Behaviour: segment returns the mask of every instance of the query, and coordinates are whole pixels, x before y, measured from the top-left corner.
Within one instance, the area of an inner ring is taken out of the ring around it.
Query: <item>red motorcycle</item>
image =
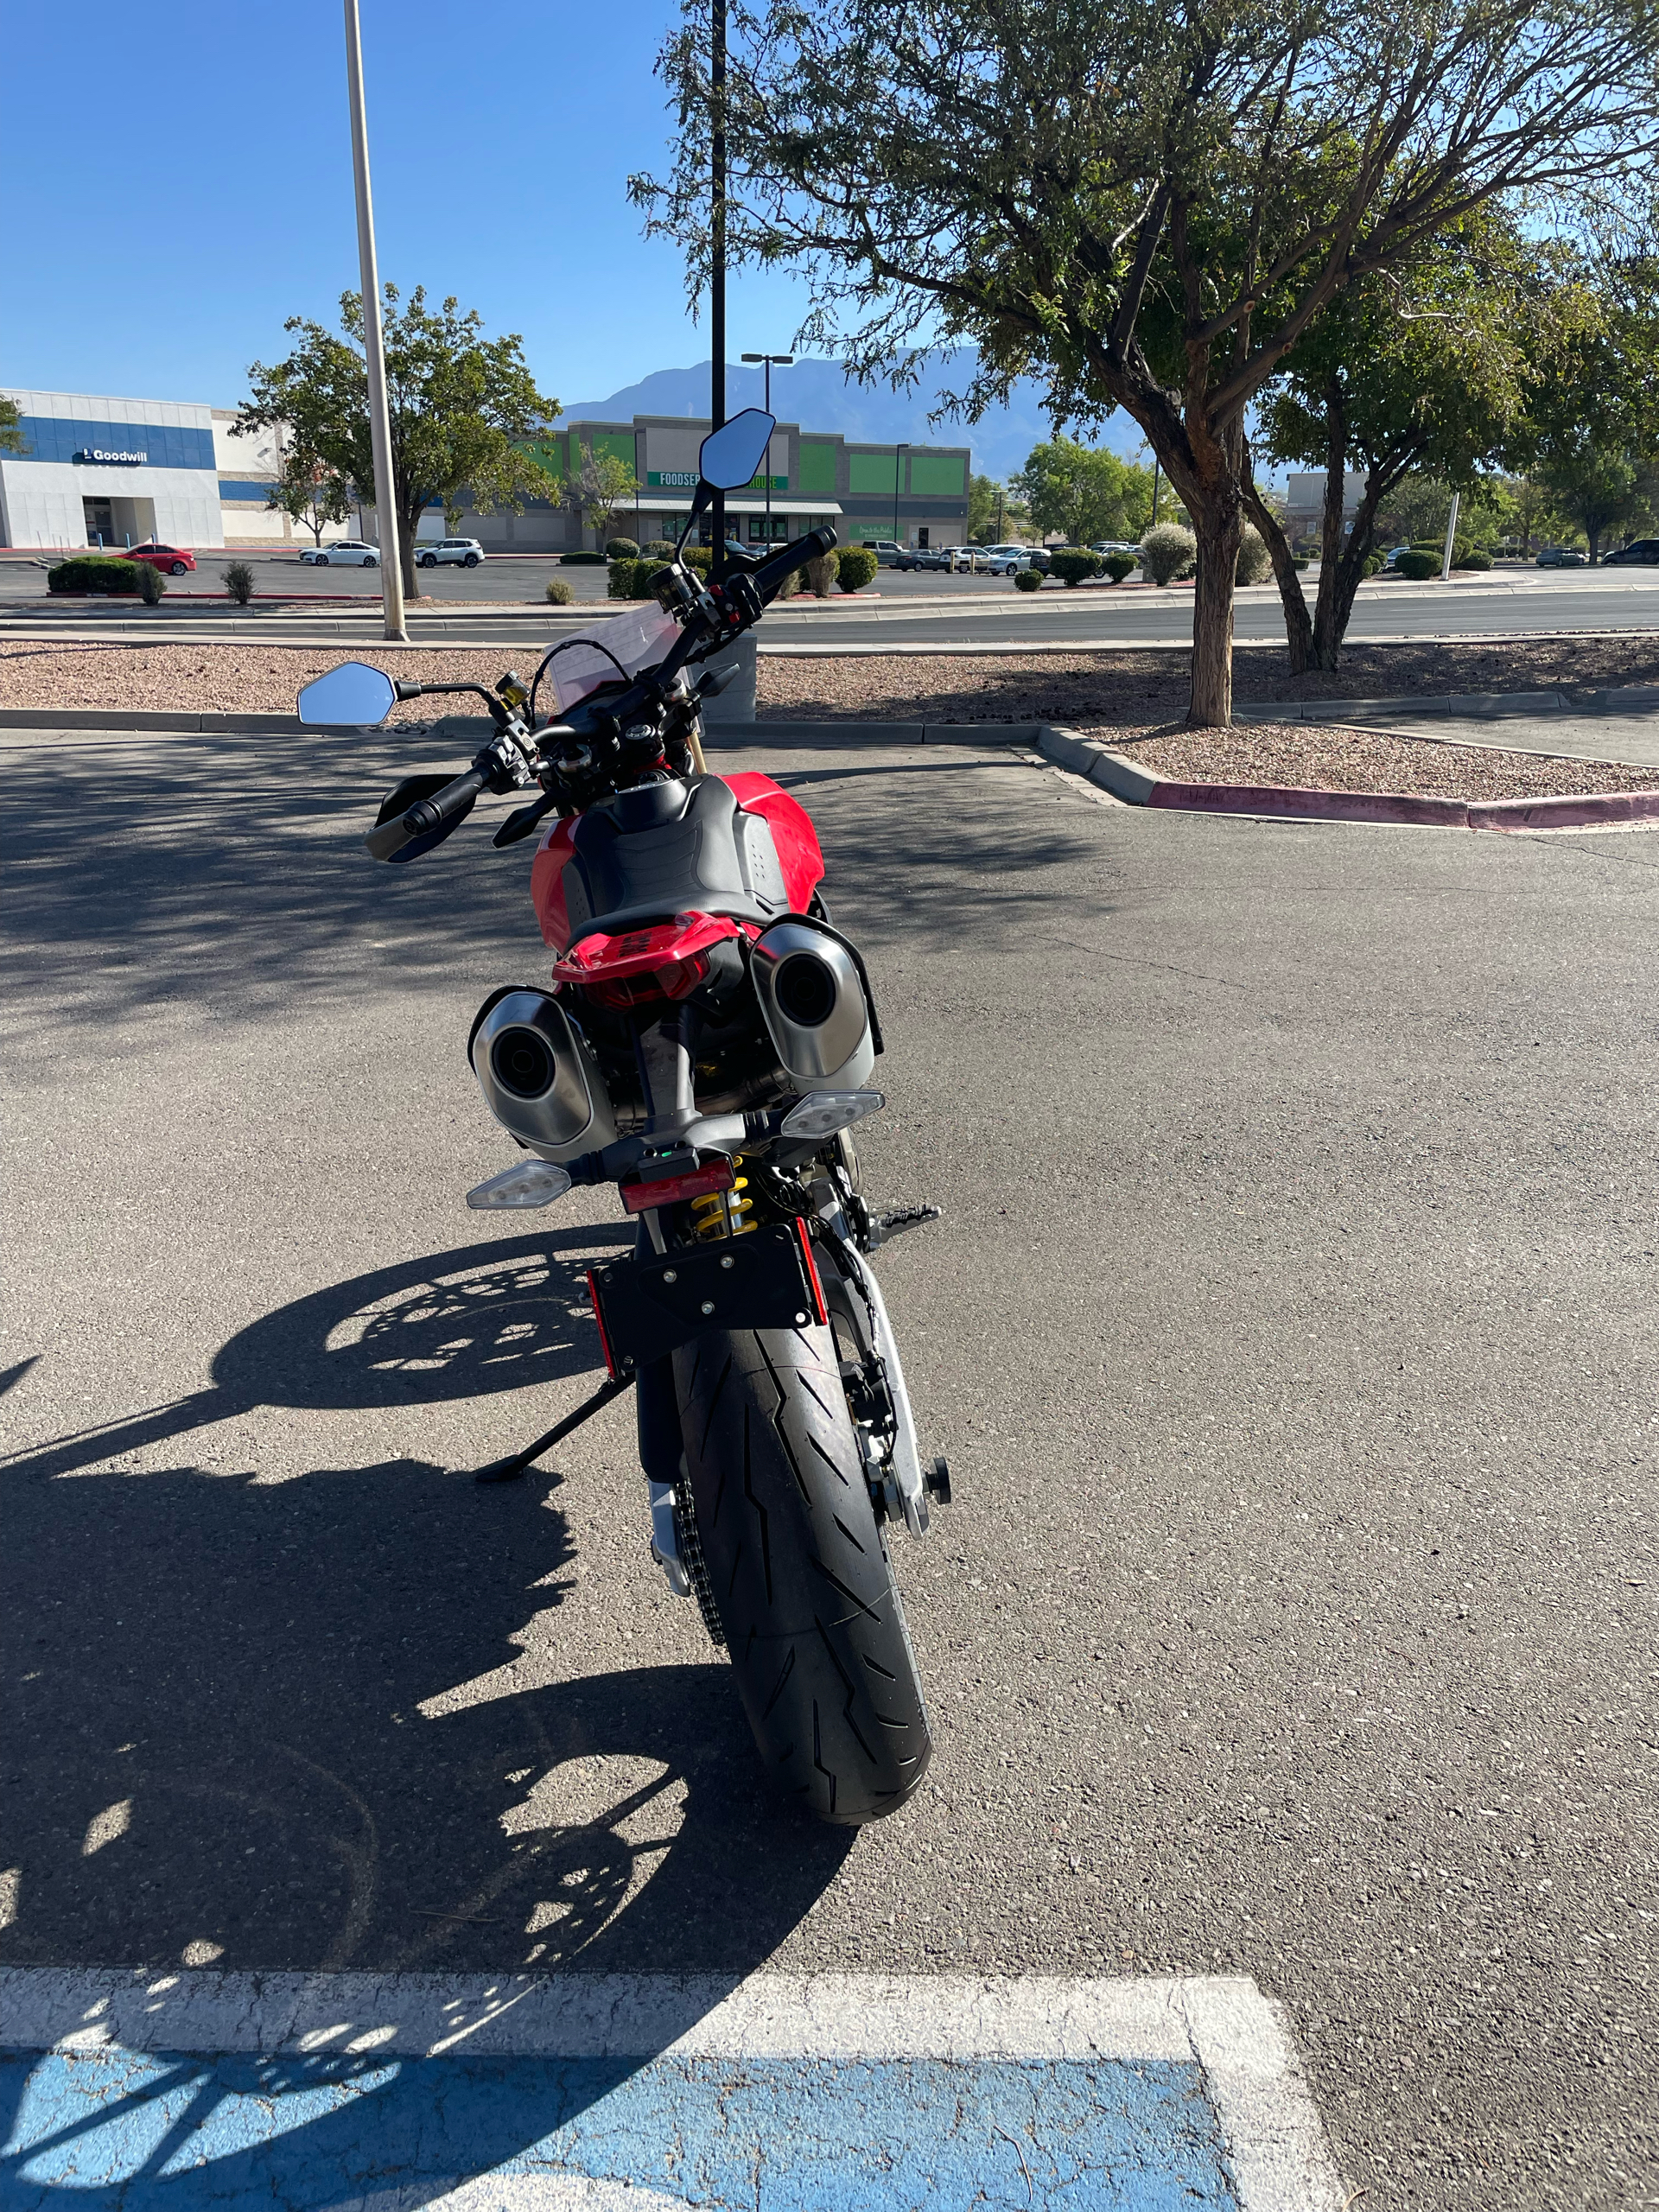
[[[885,1103],[869,1083],[882,1039],[864,962],[823,903],[823,857],[806,810],[766,774],[711,774],[701,750],[701,706],[730,675],[709,664],[753,626],[791,573],[836,542],[826,528],[710,585],[680,557],[713,493],[747,486],[767,450],[773,418],[750,409],[704,441],[692,514],[650,602],[550,650],[531,684],[420,686],[349,663],[300,693],[302,720],[367,727],[423,692],[474,692],[486,702],[495,730],[463,775],[406,778],[386,798],[366,845],[378,860],[407,864],[451,836],[483,792],[535,791],[495,832],[497,848],[543,833],[531,868],[531,898],[554,961],[550,988],[495,991],[473,1020],[468,1056],[488,1106],[527,1156],[467,1194],[479,1210],[546,1206],[575,1185],[611,1184],[639,1229],[632,1253],[588,1275],[608,1379],[594,1397],[523,1452],[479,1471],[480,1482],[511,1480],[611,1398],[633,1389],[656,1558],[677,1595],[695,1597],[711,1639],[727,1650],[763,1761],[782,1787],[829,1821],[856,1824],[891,1813],[918,1786],[931,1757],[930,1726],[889,1554],[889,1529],[926,1530],[931,1502],[950,1499],[947,1464],[919,1456],[898,1347],[869,1256],[885,1240],[938,1214],[925,1205],[878,1216],[862,1198],[851,1127]],[[554,719],[537,718],[543,683],[554,691]]]

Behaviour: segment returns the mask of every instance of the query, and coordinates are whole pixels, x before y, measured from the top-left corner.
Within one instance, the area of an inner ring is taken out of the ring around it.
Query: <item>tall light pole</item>
[[[407,643],[391,441],[380,298],[374,238],[366,134],[358,0],[344,0],[348,88],[350,103],[365,361],[374,472],[385,638]]]
[[[764,409],[770,416],[770,368],[772,365],[791,365],[795,358],[791,355],[775,355],[766,353],[745,353],[740,357],[745,364],[760,363],[764,365]],[[770,442],[769,438],[764,474],[765,482],[766,540],[769,550],[771,546],[770,530],[770,501],[771,489]]]
[[[894,530],[894,543],[901,543],[899,534],[899,498],[901,464],[900,457],[908,448],[907,443],[898,443],[895,447]]]

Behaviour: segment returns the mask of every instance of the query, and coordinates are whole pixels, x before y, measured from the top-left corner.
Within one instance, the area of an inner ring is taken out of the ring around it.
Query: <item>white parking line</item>
[[[1341,2212],[1339,2184],[1284,2011],[1244,1978],[1147,1978],[1108,1981],[1042,1977],[755,1974],[740,1982],[707,1976],[563,1976],[97,1971],[15,1967],[0,1970],[0,2047],[13,2050],[360,2057],[424,2056],[829,2063],[929,2061],[974,2069],[999,2060],[1195,2065],[1217,2123],[1240,2212]],[[524,2182],[524,2203],[601,2202],[601,2197],[538,2193]],[[469,2182],[452,2197],[457,2208],[486,2202]],[[517,2204],[502,2176],[489,2204]]]

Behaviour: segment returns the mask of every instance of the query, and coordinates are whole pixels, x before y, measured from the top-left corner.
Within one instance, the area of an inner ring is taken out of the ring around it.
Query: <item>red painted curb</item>
[[[1471,804],[1468,809],[1470,828],[1502,831],[1561,829],[1597,824],[1659,821],[1659,790],[1619,793],[1574,794]]]
[[[1164,808],[1275,817],[1440,826],[1469,827],[1471,810],[1465,801],[1422,795],[1333,791],[1323,789],[1179,782],[1160,777],[1145,803]]]

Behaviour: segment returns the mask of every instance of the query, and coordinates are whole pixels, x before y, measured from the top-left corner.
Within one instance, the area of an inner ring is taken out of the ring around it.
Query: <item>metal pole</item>
[[[1460,504],[1460,495],[1453,491],[1452,499],[1444,550],[1441,581],[1449,581],[1453,556],[1455,534]]]
[[[365,347],[386,639],[407,643],[379,293],[372,219],[359,19],[357,0],[344,0],[348,88],[350,101]]]
[[[727,67],[727,0],[713,0],[711,73],[711,253],[710,278],[711,377],[711,432],[721,429],[726,418],[725,362],[726,336],[726,228],[727,159],[724,102]],[[724,493],[717,490],[712,500],[711,518],[714,537],[711,572],[715,582],[724,577],[727,530]]]
[[[770,436],[769,433],[763,467],[765,484],[765,529],[766,547],[769,554],[771,549],[770,525],[771,476],[770,467]],[[763,367],[764,410],[770,416],[770,378],[771,356],[767,356]]]

